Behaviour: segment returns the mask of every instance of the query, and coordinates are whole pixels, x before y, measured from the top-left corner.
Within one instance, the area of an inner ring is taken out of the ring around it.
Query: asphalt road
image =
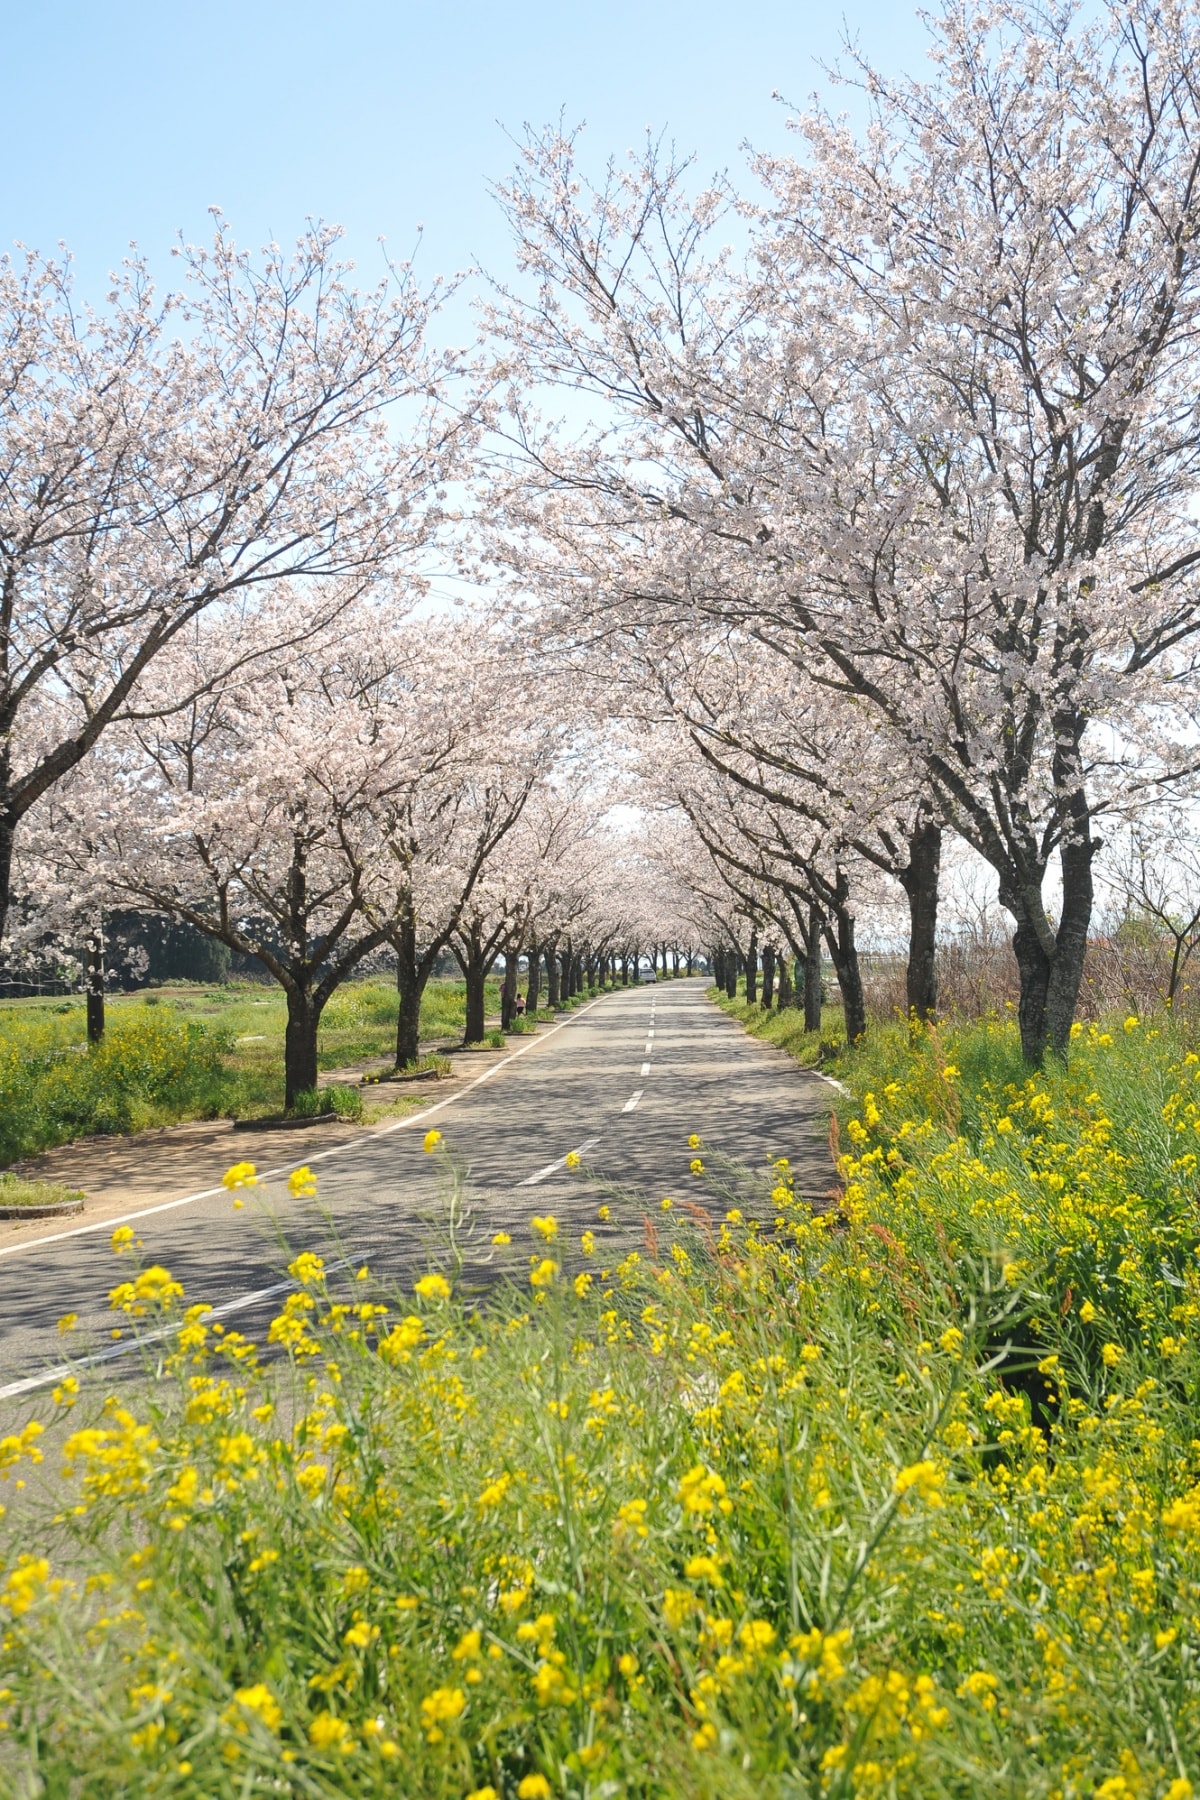
[[[293,1198],[282,1175],[243,1195],[240,1210],[225,1190],[161,1210],[128,1215],[142,1242],[141,1260],[165,1265],[184,1284],[188,1301],[207,1301],[232,1327],[259,1338],[289,1287],[285,1264],[298,1248],[316,1248],[330,1261],[367,1262],[378,1276],[407,1286],[428,1263],[443,1261],[451,1159],[464,1176],[475,1228],[468,1265],[482,1281],[505,1269],[519,1277],[533,1245],[527,1224],[532,1214],[553,1212],[566,1232],[595,1229],[603,1249],[619,1253],[644,1237],[644,1219],[666,1196],[706,1204],[720,1215],[730,1198],[689,1173],[689,1133],[703,1137],[705,1161],[738,1200],[769,1215],[767,1160],[782,1154],[793,1160],[801,1190],[814,1198],[826,1195],[833,1179],[826,1145],[830,1089],[774,1048],[750,1038],[706,1000],[704,979],[646,985],[602,997],[432,1111],[307,1158],[320,1184],[317,1201]],[[0,1401],[15,1402],[36,1391],[65,1357],[89,1350],[118,1372],[123,1345],[112,1343],[108,1291],[131,1271],[109,1250],[113,1219],[98,1227],[53,1230],[4,1252],[0,1265]],[[506,1264],[490,1252],[490,1236],[503,1228],[514,1236]],[[434,1124],[443,1132],[445,1152],[426,1155],[422,1136]],[[67,1312],[79,1314],[80,1326],[64,1343],[55,1324]],[[583,1168],[568,1170],[562,1159],[579,1149]],[[596,1209],[607,1201],[612,1217],[601,1226]],[[280,1163],[290,1154],[281,1135]]]

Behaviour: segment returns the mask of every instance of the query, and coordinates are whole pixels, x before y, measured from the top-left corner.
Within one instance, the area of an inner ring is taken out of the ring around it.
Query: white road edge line
[[[88,1373],[97,1365],[111,1361],[174,1335],[180,1328],[180,1324],[173,1324],[95,1352],[75,1362],[67,1362],[0,1387],[0,1400],[16,1397],[70,1376]],[[206,1320],[224,1317],[259,1302],[296,1289],[298,1285],[294,1280],[287,1280],[241,1296],[210,1309],[205,1315]],[[330,1268],[351,1267],[348,1262],[339,1262]]]
[[[813,1075],[832,1086],[845,1096],[850,1096],[851,1090],[842,1082],[815,1069],[808,1069],[803,1072]]]
[[[565,1167],[569,1155],[581,1155],[600,1141],[597,1135],[582,1142],[571,1151],[545,1166],[534,1174],[517,1184],[519,1186],[536,1185],[560,1168]]]
[[[638,1089],[625,1104],[622,1110],[626,1114],[636,1109],[638,1103],[642,1097],[644,1090]]]
[[[364,1146],[392,1133],[423,1124],[436,1114],[455,1104],[476,1088],[583,1016],[608,997],[601,995],[541,1036],[537,1036],[482,1073],[459,1092],[418,1113],[308,1157],[305,1164],[310,1165]],[[177,1199],[75,1228],[0,1248],[0,1258],[98,1231],[115,1229],[119,1225],[162,1213],[226,1192],[221,1184]],[[264,1171],[258,1178],[260,1183],[286,1174],[302,1164],[291,1161]]]
[[[10,1398],[73,1375],[90,1372],[97,1364],[108,1362],[171,1336],[180,1329],[180,1324],[173,1324],[94,1352],[74,1363],[68,1362],[0,1387],[0,1399]],[[259,1302],[296,1289],[299,1284],[293,1280],[287,1280],[241,1296],[208,1309],[206,1319],[222,1318]],[[354,1267],[350,1261],[341,1260],[329,1266],[331,1271]]]

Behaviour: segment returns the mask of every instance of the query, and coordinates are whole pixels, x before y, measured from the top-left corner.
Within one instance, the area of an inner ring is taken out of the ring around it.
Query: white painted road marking
[[[622,1111],[627,1113],[633,1111],[637,1106],[642,1096],[644,1090],[637,1090],[625,1104]]]
[[[648,1060],[642,1064],[640,1072],[642,1077],[645,1077],[649,1075],[652,1066]]]
[[[519,1186],[536,1185],[553,1173],[566,1165],[568,1155],[579,1155],[599,1142],[599,1137],[595,1136],[582,1142],[571,1151],[545,1166],[534,1174],[517,1184]]]
[[[75,1363],[68,1362],[0,1387],[0,1400],[19,1396],[71,1376],[77,1377],[90,1371],[95,1365],[113,1360],[174,1335],[181,1327],[176,1323],[151,1332],[139,1334],[125,1342],[92,1353]],[[244,1295],[208,1310],[204,1316],[205,1321],[225,1317],[254,1304],[294,1290],[299,1286],[294,1280],[287,1280]],[[341,1262],[331,1266],[336,1269],[353,1267],[350,1263]]]

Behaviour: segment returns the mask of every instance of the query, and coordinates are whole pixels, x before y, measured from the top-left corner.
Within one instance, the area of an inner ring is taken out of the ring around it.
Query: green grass
[[[246,982],[215,986],[183,985],[109,999],[105,1040],[95,1049],[87,1048],[84,1004],[70,997],[0,1002],[0,1162],[9,1162],[78,1137],[129,1132],[188,1119],[225,1116],[256,1117],[281,1112],[284,1101],[283,1056],[286,1004],[279,988]],[[341,987],[324,1010],[318,1044],[318,1067],[326,1071],[355,1066],[393,1052],[398,1001],[392,981],[370,977]],[[450,1041],[461,1037],[465,1019],[465,984],[459,979],[436,979],[426,988],[420,1030],[425,1040]],[[487,992],[489,1014],[499,1009],[499,984],[491,980]]]
[[[821,1059],[821,1045],[834,1046],[839,1054],[845,1051],[845,1037],[843,1016],[841,1006],[825,1006],[822,1011],[822,1024],[819,1034],[805,1032],[802,1007],[764,1009],[760,1003],[750,1004],[745,999],[744,980],[740,980],[737,998],[731,1000],[724,991],[710,986],[708,996],[751,1034],[777,1045],[806,1067],[815,1067]]]
[[[61,1205],[79,1200],[83,1197],[79,1190],[73,1189],[59,1183],[23,1179],[11,1173],[0,1174],[0,1207],[29,1207],[33,1208]]]

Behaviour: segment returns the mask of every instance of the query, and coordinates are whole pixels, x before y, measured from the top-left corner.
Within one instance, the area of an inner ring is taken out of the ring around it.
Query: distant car
[[[639,973],[638,979],[640,983],[655,983],[657,979],[657,975],[655,970],[644,971],[644,970]]]

